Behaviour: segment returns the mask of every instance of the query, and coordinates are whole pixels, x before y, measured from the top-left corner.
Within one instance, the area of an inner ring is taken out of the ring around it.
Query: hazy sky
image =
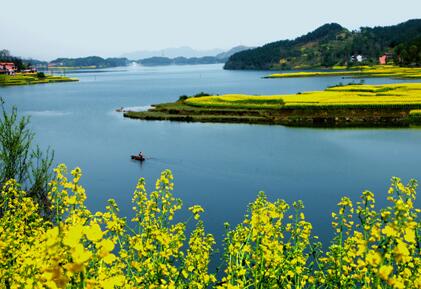
[[[240,44],[254,46],[277,40],[296,37],[310,31],[327,22],[336,22],[350,29],[356,29],[362,26],[392,25],[414,18],[421,18],[421,0],[403,0],[397,1],[379,0],[356,0],[352,1],[330,0],[204,0],[123,0],[116,1],[102,0],[73,0],[69,1],[51,0],[10,0],[0,2],[0,49],[5,48],[17,55],[48,60],[58,57],[72,57],[93,55],[108,56],[119,56],[124,53],[139,50],[158,50],[169,47],[189,46],[198,49],[222,48],[227,49]]]

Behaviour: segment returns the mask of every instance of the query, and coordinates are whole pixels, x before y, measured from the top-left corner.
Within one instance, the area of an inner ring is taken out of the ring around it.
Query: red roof
[[[16,67],[14,63],[12,62],[0,62],[0,67],[4,70],[12,70],[12,71],[16,69]]]
[[[383,65],[387,64],[387,57],[388,59],[387,55],[382,55],[384,56],[379,57],[379,62],[382,66]]]

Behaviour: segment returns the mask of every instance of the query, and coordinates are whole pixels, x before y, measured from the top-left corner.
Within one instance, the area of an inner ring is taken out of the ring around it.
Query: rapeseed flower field
[[[64,76],[52,75],[46,74],[44,78],[38,78],[36,73],[18,73],[15,75],[0,75],[0,86],[9,86],[20,85],[39,84],[59,82],[65,82],[78,81],[78,79],[68,77]]]
[[[184,101],[186,105],[205,107],[253,108],[265,108],[270,109],[293,108],[342,107],[346,108],[371,107],[406,107],[421,108],[421,83],[400,83],[398,84],[370,85],[349,85],[332,87],[323,91],[305,92],[296,94],[286,95],[255,96],[251,95],[235,94],[190,98]]]
[[[283,78],[306,77],[336,76],[353,77],[357,78],[360,77],[381,77],[401,79],[417,79],[421,78],[421,68],[400,67],[391,65],[378,65],[376,66],[361,66],[349,69],[343,69],[345,67],[340,67],[331,71],[304,71],[288,73],[277,73],[266,76],[266,78]],[[343,70],[337,70],[342,68]]]
[[[410,181],[406,186],[397,178],[393,178],[387,194],[388,207],[377,209],[374,194],[367,191],[362,193],[360,201],[355,203],[345,196],[338,203],[338,210],[331,214],[334,237],[325,251],[312,230],[312,225],[306,220],[303,203],[298,201],[290,205],[281,199],[271,203],[262,192],[249,207],[243,222],[233,227],[225,223],[226,229],[223,275],[218,278],[209,267],[211,257],[214,252],[215,238],[205,230],[201,217],[204,209],[198,205],[190,207],[191,217],[184,222],[174,222],[174,216],[182,207],[182,201],[173,195],[173,176],[169,170],[163,171],[152,193],[146,193],[144,178],[139,180],[132,199],[134,216],[131,220],[121,217],[115,201],[111,199],[103,212],[92,212],[84,205],[87,195],[80,183],[82,173],[79,168],[72,170],[69,177],[67,169],[63,164],[56,168],[49,195],[50,205],[56,213],[52,220],[47,220],[40,215],[37,206],[13,179],[5,183],[0,193],[0,288],[184,288],[397,288],[421,288],[421,259],[420,255],[421,229],[419,218],[420,209],[413,207],[416,196],[416,181]],[[188,237],[186,230],[187,222],[193,222],[194,228]]]

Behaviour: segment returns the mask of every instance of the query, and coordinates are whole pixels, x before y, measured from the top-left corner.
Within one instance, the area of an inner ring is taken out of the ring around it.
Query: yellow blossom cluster
[[[147,194],[144,179],[139,180],[132,198],[134,215],[131,221],[119,216],[119,208],[114,200],[110,200],[104,211],[93,213],[85,206],[86,195],[83,187],[79,184],[82,174],[79,168],[72,170],[69,179],[67,169],[63,164],[56,168],[49,195],[50,205],[55,214],[53,220],[46,220],[39,213],[39,209],[13,179],[3,184],[0,196],[0,289],[67,288],[239,288],[421,288],[421,260],[420,256],[421,230],[418,214],[420,210],[414,207],[416,183],[402,184],[401,179],[393,178],[387,199],[391,205],[376,211],[374,194],[367,191],[362,194],[360,201],[355,203],[345,197],[340,200],[337,212],[332,213],[334,237],[324,253],[322,245],[312,233],[312,225],[305,219],[303,202],[297,201],[291,206],[281,199],[271,203],[263,193],[251,204],[243,222],[231,229],[226,223],[225,250],[219,278],[209,267],[215,244],[215,238],[206,232],[204,224],[200,218],[203,208],[197,205],[190,207],[191,217],[185,222],[174,222],[174,216],[182,207],[182,202],[173,195],[173,176],[169,170],[163,171],[153,192]],[[191,226],[190,235],[186,237],[186,232]]]
[[[375,198],[372,192],[367,191],[362,194],[361,199],[355,206],[349,198],[343,198],[339,204],[339,212],[332,214],[334,220],[332,224],[336,233],[328,252],[319,261],[323,269],[315,272],[318,280],[323,284],[338,288],[421,288],[421,266],[420,249],[421,239],[420,232],[421,228],[418,217],[419,209],[414,208],[413,203],[416,196],[416,184],[413,180],[406,186],[397,178],[393,178],[391,187],[388,192],[387,200],[392,204],[379,211],[375,211]]]
[[[36,204],[19,189],[19,185],[12,180],[4,184],[0,197],[0,288],[52,288],[102,288],[106,289],[119,288],[206,288],[216,280],[214,275],[208,273],[208,266],[214,240],[211,234],[206,234],[199,213],[204,210],[196,206],[191,217],[196,221],[196,225],[187,241],[185,235],[186,223],[172,223],[174,213],[181,208],[181,201],[174,198],[171,191],[173,187],[171,171],[164,171],[156,184],[156,190],[148,195],[145,190],[144,179],[139,180],[133,199],[135,215],[131,223],[118,216],[119,210],[115,201],[110,200],[104,212],[91,213],[84,204],[86,197],[85,191],[80,184],[81,170],[77,168],[71,172],[72,179],[67,179],[67,169],[63,164],[54,170],[57,176],[51,183],[49,198],[56,215],[53,220],[47,221],[40,216]]]
[[[293,206],[295,212],[287,217],[290,208],[288,204],[283,201],[269,202],[264,194],[260,193],[256,201],[250,205],[249,213],[244,221],[233,230],[229,231],[225,240],[226,246],[225,256],[227,265],[225,271],[226,275],[222,280],[223,285],[218,288],[303,288],[308,283],[311,272],[309,267],[311,224],[305,220],[302,202],[296,202]]]

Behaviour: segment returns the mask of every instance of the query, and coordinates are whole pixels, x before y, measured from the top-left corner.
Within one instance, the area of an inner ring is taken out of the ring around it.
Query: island
[[[150,110],[142,112],[126,111],[123,117],[145,120],[158,120],[195,122],[266,124],[290,126],[315,127],[405,127],[421,124],[421,83],[400,83],[398,84],[372,85],[345,85],[330,87],[323,91],[306,92],[288,95],[242,95],[238,94],[214,95],[201,94],[191,97],[182,96],[178,101],[172,103],[154,104]]]

